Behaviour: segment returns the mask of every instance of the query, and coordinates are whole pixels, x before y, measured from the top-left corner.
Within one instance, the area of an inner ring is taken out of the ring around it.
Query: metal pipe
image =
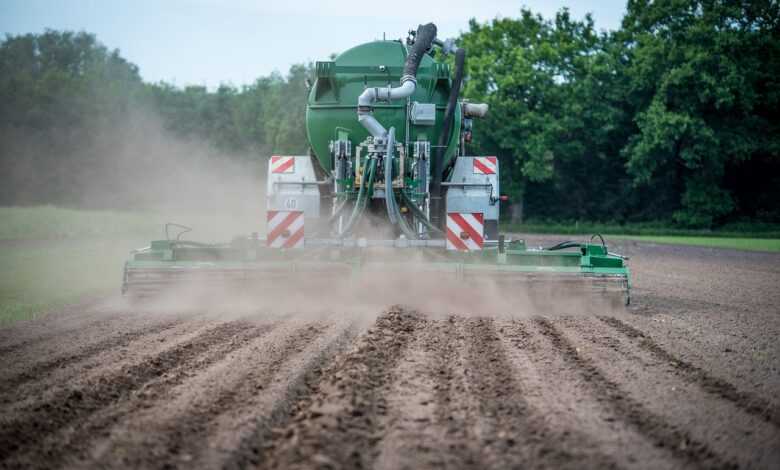
[[[360,111],[358,111],[358,122],[373,136],[377,138],[382,138],[386,134],[386,130],[376,119],[371,113],[370,111],[363,113]]]
[[[394,88],[390,86],[386,87],[374,87],[365,89],[358,98],[358,107],[372,106],[375,101],[388,101],[405,98],[412,95],[416,88],[416,78],[404,76],[400,86]]]
[[[423,56],[431,46],[435,38],[437,30],[433,23],[418,26],[415,42],[409,52],[404,65],[403,75],[400,80],[400,86],[394,88],[389,86],[384,88],[374,87],[365,89],[358,99],[358,120],[373,137],[382,138],[386,135],[387,131],[376,119],[372,114],[374,101],[388,101],[406,98],[412,95],[416,88],[416,73]]]

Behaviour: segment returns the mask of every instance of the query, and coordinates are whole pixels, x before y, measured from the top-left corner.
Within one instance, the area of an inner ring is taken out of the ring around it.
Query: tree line
[[[462,96],[491,104],[489,116],[477,123],[469,153],[499,155],[502,167],[502,190],[512,201],[505,217],[537,220],[623,222],[660,221],[687,227],[713,227],[736,221],[780,222],[780,102],[780,6],[773,0],[629,0],[621,28],[615,31],[597,31],[592,18],[574,19],[565,8],[548,20],[524,8],[516,18],[499,18],[484,24],[473,21],[457,42],[467,50],[467,77]],[[0,204],[80,204],[77,193],[90,173],[79,170],[104,164],[106,151],[123,142],[107,142],[102,147],[88,144],[105,137],[107,129],[141,129],[151,115],[173,136],[207,143],[213,156],[235,160],[306,151],[304,118],[306,91],[303,81],[313,73],[310,65],[293,65],[285,77],[275,73],[242,87],[223,85],[215,90],[142,81],[137,67],[87,33],[50,31],[4,38],[0,50]]]

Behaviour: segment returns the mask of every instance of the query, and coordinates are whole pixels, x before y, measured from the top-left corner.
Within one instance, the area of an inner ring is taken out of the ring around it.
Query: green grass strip
[[[130,248],[137,246],[137,241],[117,240],[67,240],[69,241],[43,242],[31,244],[0,244],[0,326],[19,320],[32,319],[63,306],[76,303],[85,297],[103,293],[118,293],[121,286],[123,264],[129,255]]]
[[[502,232],[540,234],[589,235],[597,233],[613,236],[630,236],[716,238],[757,238],[776,239],[780,238],[780,227],[776,224],[732,224],[713,230],[688,229],[678,228],[660,223],[640,223],[620,225],[616,224],[585,223],[532,223],[517,224],[503,223],[499,226]]]
[[[669,236],[640,236],[618,235],[611,235],[610,238],[617,239],[621,238],[646,242],[669,244],[685,245],[755,251],[780,252],[780,239],[750,238],[705,237]]]

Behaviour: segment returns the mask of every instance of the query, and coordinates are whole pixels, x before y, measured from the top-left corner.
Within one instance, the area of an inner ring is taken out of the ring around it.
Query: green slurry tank
[[[367,42],[347,50],[331,61],[316,63],[316,74],[314,84],[309,93],[306,112],[306,127],[308,139],[313,152],[322,166],[329,171],[333,168],[333,158],[330,148],[331,142],[341,139],[348,139],[354,147],[369,137],[368,131],[355,120],[356,104],[359,97],[367,87],[386,87],[394,85],[400,81],[408,54],[406,45],[400,40]],[[441,135],[445,111],[452,88],[451,68],[448,63],[434,60],[429,54],[424,54],[417,72],[417,87],[408,100],[374,104],[374,114],[379,121],[396,129],[396,140],[405,143],[419,141],[437,142]],[[456,153],[461,134],[462,115],[461,104],[457,101],[454,113],[454,120],[445,155],[445,165]],[[409,119],[412,109],[416,103],[435,104],[434,125],[427,121],[415,122]]]
[[[267,170],[265,227],[258,223],[257,233],[220,244],[183,240],[182,232],[171,234],[166,225],[166,237],[134,252],[124,271],[123,291],[138,294],[154,292],[179,283],[235,281],[253,291],[262,286],[274,295],[276,282],[286,287],[308,277],[324,284],[325,292],[341,281],[356,282],[370,278],[371,290],[397,276],[440,282],[450,278],[472,290],[482,281],[506,287],[502,296],[522,292],[517,283],[555,282],[567,289],[585,285],[586,291],[617,292],[628,303],[630,279],[624,257],[609,251],[602,237],[596,236],[585,242],[566,241],[547,248],[528,248],[523,240],[499,235],[500,181],[500,158],[467,154],[474,121],[489,112],[486,104],[470,103],[460,96],[467,52],[450,40],[439,40],[435,24],[420,25],[404,40],[366,42],[343,52],[333,60],[318,62],[308,93],[305,122],[310,150],[308,155],[271,155]],[[398,288],[401,303],[407,288]]]

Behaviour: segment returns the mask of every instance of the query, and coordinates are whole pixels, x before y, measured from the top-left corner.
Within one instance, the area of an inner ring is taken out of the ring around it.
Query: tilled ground
[[[471,311],[440,315],[398,306],[361,315],[335,313],[328,317],[289,315],[168,313],[102,308],[99,302],[0,330],[0,466],[8,468],[96,467],[209,468],[776,468],[780,465],[780,312],[780,255],[706,249],[630,244],[618,248],[631,254],[635,285],[633,305],[628,311],[579,312],[571,303],[543,312],[516,311],[490,317]]]

